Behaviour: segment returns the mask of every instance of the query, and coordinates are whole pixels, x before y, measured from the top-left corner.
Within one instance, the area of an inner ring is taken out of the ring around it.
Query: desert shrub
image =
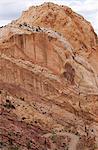
[[[29,149],[31,149],[31,143],[33,142],[29,141],[28,140],[27,147]]]
[[[3,106],[7,108],[8,109],[15,109],[15,106],[7,99],[5,104]]]
[[[24,97],[20,97],[21,100],[24,101]]]
[[[51,139],[53,142],[54,144],[56,142],[57,136],[55,132],[52,132]]]

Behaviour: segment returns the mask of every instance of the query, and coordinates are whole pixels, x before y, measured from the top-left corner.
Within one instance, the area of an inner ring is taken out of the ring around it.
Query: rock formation
[[[43,5],[30,7],[27,11],[23,12],[20,18],[3,27],[0,28],[0,146],[1,150],[66,150],[97,150],[98,146],[98,38],[90,23],[86,21],[83,17],[76,13],[66,6],[61,6],[51,3],[44,3]]]

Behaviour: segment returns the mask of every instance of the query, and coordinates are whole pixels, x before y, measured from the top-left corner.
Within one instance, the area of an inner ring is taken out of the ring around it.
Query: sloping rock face
[[[0,29],[0,146],[1,150],[26,150],[30,149],[35,150],[94,150],[98,148],[98,53],[98,39],[90,23],[86,21],[83,17],[75,13],[69,8],[65,6],[61,6],[51,3],[44,3],[43,5],[32,7],[27,11],[23,13],[21,17],[17,20]]]

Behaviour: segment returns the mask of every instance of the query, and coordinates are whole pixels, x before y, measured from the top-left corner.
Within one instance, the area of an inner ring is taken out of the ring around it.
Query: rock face
[[[45,3],[41,6],[31,7],[27,11],[23,12],[22,16],[17,20],[0,29],[0,146],[1,150],[9,150],[7,149],[16,150],[26,150],[30,149],[35,150],[82,150],[94,150],[98,148],[98,38],[93,29],[90,23],[86,21],[83,17],[75,13],[69,8],[65,6],[61,6],[51,3]]]

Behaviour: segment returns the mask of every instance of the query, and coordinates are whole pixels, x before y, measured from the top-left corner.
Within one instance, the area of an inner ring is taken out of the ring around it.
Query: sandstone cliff
[[[83,17],[75,13],[69,8],[65,6],[61,6],[51,3],[45,3],[42,5],[28,8],[30,9],[25,11],[19,19],[14,21],[6,26],[0,29],[0,146],[2,150],[14,149],[25,150],[29,149],[36,150],[68,150],[95,150],[98,146],[98,38],[93,29],[90,23],[86,21]]]

